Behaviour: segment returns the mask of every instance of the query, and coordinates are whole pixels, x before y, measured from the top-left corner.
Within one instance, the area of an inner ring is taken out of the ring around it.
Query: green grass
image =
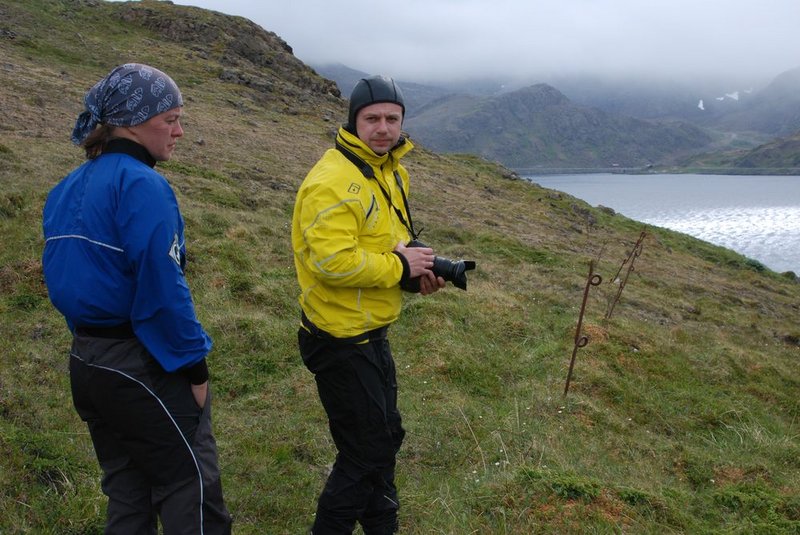
[[[773,273],[742,255],[663,229],[651,228],[611,319],[604,314],[618,287],[611,279],[639,237],[644,225],[509,177],[508,171],[474,156],[439,156],[420,147],[408,156],[415,223],[426,228],[422,238],[445,257],[477,260],[466,292],[451,288],[430,297],[406,296],[402,316],[390,333],[400,381],[400,406],[408,434],[397,463],[403,532],[424,534],[639,533],[798,533],[800,529],[800,400],[800,354],[797,309],[800,287],[795,277]],[[187,96],[187,132],[172,162],[160,167],[177,192],[187,224],[188,276],[200,318],[216,343],[209,358],[214,392],[214,422],[227,501],[239,534],[300,534],[313,520],[315,501],[335,452],[312,377],[301,363],[296,347],[299,307],[288,233],[294,192],[311,164],[331,145],[329,117],[344,117],[344,103],[278,78],[270,95],[222,80],[221,43],[181,44],[115,18],[116,5],[10,1],[0,8],[25,39],[0,41],[7,69],[0,69],[0,103],[12,114],[0,132],[0,454],[0,533],[102,533],[104,503],[90,438],[71,405],[67,367],[69,336],[61,316],[49,305],[41,274],[41,211],[47,191],[83,157],[67,140],[86,85],[131,51],[146,59],[153,44],[175,59],[172,73]],[[591,342],[579,350],[568,397],[562,395],[590,260],[605,281],[590,291],[583,326]],[[175,18],[183,7],[142,3]],[[86,50],[76,33],[90,44],[108,38],[111,46]],[[209,59],[197,62],[197,47],[206,51]]]

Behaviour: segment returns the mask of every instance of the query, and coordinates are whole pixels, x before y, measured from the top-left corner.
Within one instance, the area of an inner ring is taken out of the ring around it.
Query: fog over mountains
[[[527,86],[514,86],[495,80],[486,80],[447,87],[421,84],[399,80],[407,101],[406,128],[415,140],[436,151],[474,153],[515,168],[648,168],[659,165],[677,165],[694,155],[724,151],[746,151],[800,133],[800,67],[780,74],[760,87],[716,82],[656,81],[638,78],[614,79],[589,76],[566,76]],[[340,65],[315,65],[315,71],[336,82],[345,98],[359,78],[368,74]]]

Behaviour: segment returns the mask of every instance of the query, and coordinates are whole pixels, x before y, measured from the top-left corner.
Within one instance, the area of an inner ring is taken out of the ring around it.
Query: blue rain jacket
[[[155,163],[143,147],[129,140],[113,140],[103,154],[86,162],[63,179],[49,194],[43,212],[44,249],[43,266],[45,280],[51,301],[64,316],[71,331],[79,327],[111,327],[130,322],[137,337],[166,371],[170,372],[197,364],[210,351],[212,343],[197,318],[191,296],[183,271],[185,264],[184,224],[174,192],[166,180],[152,168]]]

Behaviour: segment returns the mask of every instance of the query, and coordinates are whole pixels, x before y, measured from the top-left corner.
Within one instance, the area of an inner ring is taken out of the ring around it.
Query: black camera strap
[[[378,180],[372,167],[366,162],[344,146],[337,140],[335,145],[338,150],[352,163],[357,167],[365,178],[374,179],[388,203],[392,208],[403,225],[411,234],[412,240],[416,240],[418,236],[414,229],[413,223],[407,197],[404,190],[401,176],[397,170],[393,172],[399,190],[401,195],[406,213],[409,217],[407,222],[401,210],[395,206],[389,193]]]

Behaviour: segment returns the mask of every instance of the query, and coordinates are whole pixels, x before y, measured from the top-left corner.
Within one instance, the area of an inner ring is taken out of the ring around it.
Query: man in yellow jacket
[[[405,108],[402,92],[391,78],[376,76],[360,79],[351,94],[348,123],[339,129],[335,147],[328,150],[307,175],[298,192],[293,216],[292,239],[297,276],[301,291],[302,325],[298,333],[300,352],[306,366],[315,375],[319,396],[328,416],[330,430],[339,453],[318,502],[313,535],[351,534],[358,520],[366,535],[396,533],[398,500],[394,479],[395,458],[405,434],[398,409],[396,372],[387,337],[388,326],[399,317],[403,288],[426,295],[444,287],[445,281],[431,272],[435,258],[431,248],[406,246],[415,236],[408,204],[409,176],[398,160],[414,146],[401,132]]]

